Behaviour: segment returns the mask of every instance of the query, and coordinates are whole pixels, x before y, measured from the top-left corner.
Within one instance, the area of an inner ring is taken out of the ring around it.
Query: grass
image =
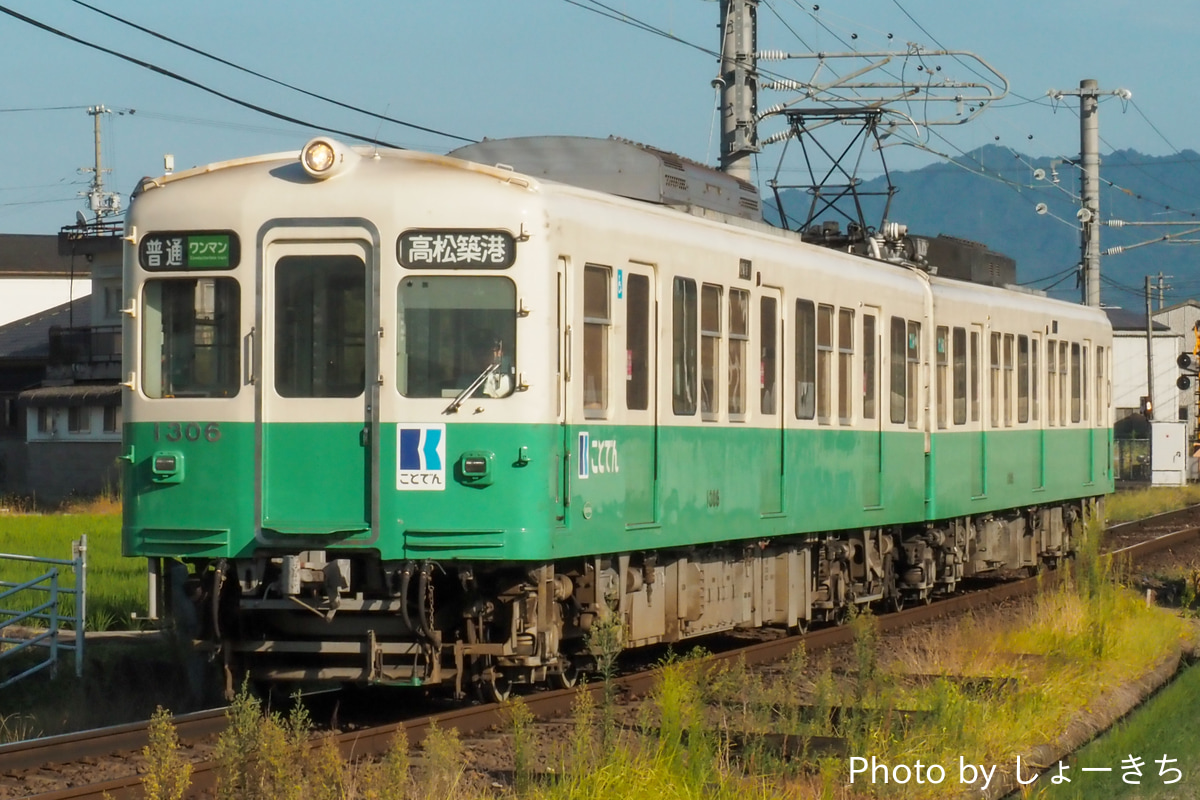
[[[1120,491],[1106,498],[1105,503],[1105,512],[1109,523],[1117,523],[1129,521],[1193,505],[1200,504],[1200,483],[1181,487],[1152,487]]]
[[[121,556],[121,518],[119,512],[93,513],[0,515],[0,553],[68,560],[72,559],[72,542],[87,535],[87,630],[129,629],[132,625],[131,614],[145,612],[147,605],[146,565],[144,559],[132,559]],[[47,571],[48,565],[0,559],[0,568],[7,583],[18,583],[30,580]],[[1,602],[4,608],[26,610],[44,601],[44,592],[24,592]],[[66,595],[60,598],[59,613],[65,616],[74,614],[74,597]],[[73,567],[60,567],[60,585],[73,587],[75,578]]]
[[[1110,800],[1124,800],[1180,797],[1185,789],[1194,790],[1194,766],[1200,758],[1200,720],[1194,712],[1200,701],[1200,667],[1191,667],[1127,720],[1078,752],[1066,774],[1072,782],[1054,785],[1044,781],[1038,783],[1035,797],[1045,800],[1081,800],[1085,798],[1104,797]],[[1134,786],[1123,781],[1130,755],[1142,760],[1140,783]],[[1113,767],[1113,772],[1083,772],[1082,767]],[[1172,768],[1181,770],[1181,779],[1169,785],[1164,782],[1175,778]]]
[[[265,712],[249,697],[234,705],[225,753],[225,797],[312,797],[365,798],[434,797],[456,800],[499,797],[539,800],[622,800],[647,797],[711,800],[742,798],[933,798],[970,789],[958,783],[959,758],[1011,774],[1017,757],[1056,739],[1079,712],[1178,648],[1191,629],[1186,621],[1126,590],[1110,559],[1099,554],[1099,533],[1091,531],[1070,573],[1058,585],[1015,607],[974,617],[950,628],[927,629],[885,642],[870,612],[854,615],[855,646],[836,670],[828,658],[814,665],[802,647],[770,671],[749,670],[744,663],[711,668],[697,658],[671,656],[660,663],[651,702],[638,709],[635,720],[604,691],[600,709],[584,694],[576,700],[570,732],[556,738],[535,758],[534,724],[522,700],[510,701],[507,712],[513,771],[511,782],[497,783],[469,771],[466,750],[454,731],[431,731],[415,765],[402,736],[382,760],[354,764],[339,760],[328,741],[299,745],[306,722]],[[1189,712],[1200,698],[1200,669],[1162,702],[1175,713],[1086,758],[1120,762],[1127,751],[1140,753],[1151,767],[1164,751],[1186,770],[1200,753],[1200,726]],[[946,780],[939,785],[848,783],[849,760],[813,752],[788,758],[755,744],[753,732],[843,737],[851,755],[875,757],[884,763],[940,765]],[[1110,797],[1119,777],[1066,797]],[[169,751],[154,763],[169,763]]]

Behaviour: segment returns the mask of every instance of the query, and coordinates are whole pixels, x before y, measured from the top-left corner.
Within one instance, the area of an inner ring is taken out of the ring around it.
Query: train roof
[[[745,219],[762,221],[762,209],[757,187],[726,173],[657,148],[613,137],[607,139],[567,136],[536,136],[486,140],[453,150],[449,156],[482,164],[504,165],[530,177],[546,179],[600,192],[677,208],[701,208]]]

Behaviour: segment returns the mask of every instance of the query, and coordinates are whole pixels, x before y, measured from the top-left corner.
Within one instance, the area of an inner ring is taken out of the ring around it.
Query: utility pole
[[[722,43],[720,73],[712,84],[721,90],[721,123],[722,127],[720,161],[721,170],[748,183],[752,176],[752,158],[760,149],[757,136],[757,85],[756,20],[758,0],[721,0]]]
[[[1147,402],[1148,410],[1147,414],[1148,420],[1153,421],[1155,414],[1153,357],[1152,302],[1151,275],[1146,275],[1145,282],[1146,326],[1147,348]]]
[[[87,194],[90,208],[95,215],[97,224],[103,216],[113,215],[120,212],[121,199],[118,193],[104,191],[104,173],[109,170],[102,169],[101,126],[100,122],[101,116],[112,112],[103,105],[88,107],[87,112],[94,120],[94,167],[81,169],[85,172],[90,171],[94,173],[90,190]]]
[[[1087,305],[1096,307],[1100,306],[1100,260],[1099,175],[1100,160],[1099,151],[1098,98],[1102,95],[1115,95],[1127,100],[1133,95],[1127,90],[1100,91],[1096,79],[1081,80],[1079,89],[1071,91],[1049,90],[1048,94],[1056,100],[1068,95],[1080,97],[1081,163],[1081,207],[1078,216],[1082,224],[1081,237],[1081,248],[1084,273],[1081,302]]]

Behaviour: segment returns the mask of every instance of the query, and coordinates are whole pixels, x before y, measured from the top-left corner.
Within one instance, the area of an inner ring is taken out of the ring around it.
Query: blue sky
[[[713,125],[715,59],[702,51],[593,13],[591,0],[460,0],[368,2],[364,0],[206,0],[86,0],[96,8],[321,96],[469,139],[548,134],[626,137],[712,163],[719,135]],[[10,163],[0,170],[0,233],[52,233],[75,218],[88,177],[77,170],[93,162],[92,120],[84,109],[97,103],[121,111],[102,118],[107,185],[126,196],[141,176],[162,173],[162,155],[172,152],[178,169],[254,153],[296,150],[320,127],[340,129],[407,147],[446,152],[458,142],[354,113],[225,67],[122,25],[70,0],[0,0],[5,8],[238,98],[311,123],[311,128],[274,119],[0,14],[0,140]],[[759,50],[902,49],[906,42],[975,52],[1008,78],[1012,93],[969,124],[939,130],[930,147],[951,154],[996,142],[1033,155],[1077,155],[1080,146],[1076,98],[1056,106],[1044,97],[1049,88],[1075,89],[1083,78],[1096,78],[1102,89],[1131,89],[1132,103],[1109,97],[1100,108],[1102,151],[1130,148],[1156,155],[1197,148],[1198,107],[1190,96],[1196,82],[1200,9],[1193,0],[1040,0],[953,2],[946,0],[761,0]],[[717,50],[718,3],[711,0],[605,0],[605,4],[704,49]],[[888,153],[892,169],[929,164],[940,156],[899,146]],[[796,62],[772,62],[763,66],[801,80],[811,68]],[[780,156],[776,148],[759,156],[760,175],[769,175]],[[948,62],[945,75],[973,78],[960,64]],[[764,106],[787,97],[772,94],[761,101]]]

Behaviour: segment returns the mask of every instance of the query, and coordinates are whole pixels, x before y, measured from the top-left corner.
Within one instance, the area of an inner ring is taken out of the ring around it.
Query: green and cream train
[[[765,225],[753,186],[665,152],[623,141],[556,137],[486,141],[444,156],[345,145],[320,136],[299,152],[234,160],[141,181],[127,219],[124,554],[148,559],[154,597],[221,653],[232,681],[243,669],[255,680],[437,684],[501,694],[514,683],[569,682],[588,664],[587,633],[598,620],[618,620],[628,646],[677,641],[726,629],[838,619],[857,603],[926,601],[973,575],[1056,563],[1111,489],[1110,327],[1100,311],[959,277],[931,256],[938,241],[908,235],[899,224],[848,238],[828,226],[798,234]],[[994,263],[957,272],[994,274]]]

